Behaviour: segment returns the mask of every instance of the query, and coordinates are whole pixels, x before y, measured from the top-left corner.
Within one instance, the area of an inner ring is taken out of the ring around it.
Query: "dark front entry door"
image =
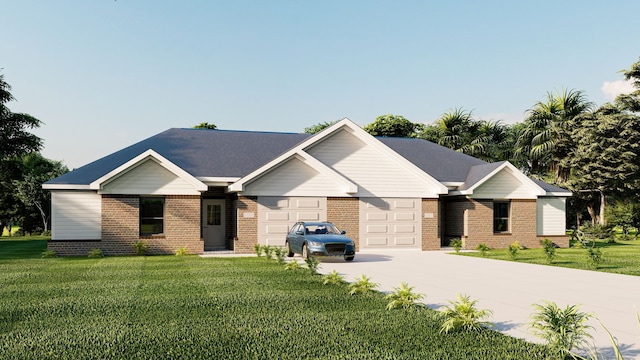
[[[202,209],[202,219],[204,246],[204,250],[223,250],[227,248],[225,237],[225,200],[221,199],[204,199]]]

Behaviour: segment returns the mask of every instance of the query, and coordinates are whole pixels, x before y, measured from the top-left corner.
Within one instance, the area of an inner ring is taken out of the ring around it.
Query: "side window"
[[[510,203],[507,201],[495,201],[494,204],[494,233],[502,233],[510,231],[509,223],[510,223],[509,219],[510,211]]]
[[[164,233],[164,215],[165,201],[164,197],[140,197],[140,210],[139,208],[140,219],[139,224],[140,228],[139,230],[140,236],[160,235]]]

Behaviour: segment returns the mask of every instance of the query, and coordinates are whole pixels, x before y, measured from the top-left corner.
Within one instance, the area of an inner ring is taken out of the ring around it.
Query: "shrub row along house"
[[[571,192],[529,178],[508,162],[488,163],[421,139],[373,137],[347,118],[317,134],[280,133],[197,129],[170,129],[45,183],[43,187],[52,192],[52,238],[47,246],[61,255],[86,255],[91,249],[98,248],[105,254],[132,254],[134,242],[145,241],[151,253],[172,253],[183,247],[194,253],[216,250],[232,250],[236,253],[251,253],[255,244],[283,245],[288,228],[297,221],[327,220],[334,223],[355,241],[358,250],[369,249],[404,248],[420,250],[438,250],[453,238],[462,238],[465,248],[472,249],[482,242],[493,248],[505,247],[516,240],[525,247],[538,247],[540,238],[550,238],[560,246],[568,246],[565,230],[565,202]]]

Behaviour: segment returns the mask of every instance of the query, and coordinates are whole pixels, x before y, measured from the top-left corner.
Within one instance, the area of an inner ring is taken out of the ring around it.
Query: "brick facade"
[[[80,241],[76,240],[64,241],[50,241],[48,247],[60,255],[67,256],[85,256],[93,249],[101,249],[104,255],[132,255],[136,253],[132,245],[138,241],[145,241],[149,246],[148,254],[174,254],[176,250],[182,247],[186,248],[189,253],[202,253],[204,244],[200,236],[200,196],[184,195],[165,195],[164,226],[164,234],[156,236],[139,236],[139,196],[105,195],[102,198],[102,240]]]
[[[354,241],[356,245],[356,251],[359,251],[359,236],[360,232],[359,219],[359,199],[351,197],[327,197],[327,221],[332,223],[338,227],[338,229],[347,231],[346,235]]]
[[[257,197],[253,196],[251,197],[239,196],[234,202],[234,207],[235,211],[233,217],[237,224],[234,239],[234,244],[233,248],[235,253],[244,254],[254,253],[254,244],[258,243],[258,206]]]
[[[421,248],[423,251],[430,250],[439,250],[441,245],[441,241],[439,225],[439,199],[422,199],[421,223],[422,231],[421,238],[422,236],[422,243]]]

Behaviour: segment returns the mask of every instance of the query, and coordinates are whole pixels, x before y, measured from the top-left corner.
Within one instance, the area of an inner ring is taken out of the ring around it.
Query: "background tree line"
[[[14,99],[10,91],[12,87],[4,80],[4,76],[0,74],[0,235],[5,228],[10,230],[12,225],[19,225],[23,231],[28,233],[48,231],[51,211],[50,206],[50,192],[42,190],[42,183],[68,172],[68,168],[59,161],[55,161],[44,158],[39,152],[43,146],[43,140],[29,131],[42,125],[41,121],[27,114],[11,112],[6,104]]]
[[[530,176],[570,190],[575,194],[569,201],[567,223],[573,225],[589,221],[595,224],[604,225],[608,222],[612,225],[619,225],[626,229],[640,224],[640,206],[638,199],[640,192],[640,60],[622,72],[627,80],[632,81],[635,91],[630,94],[619,95],[614,102],[598,106],[588,100],[585,92],[565,89],[547,93],[544,99],[536,102],[527,111],[523,122],[510,125],[503,122],[476,118],[471,111],[460,108],[447,111],[431,124],[414,123],[402,116],[389,114],[380,116],[363,128],[374,136],[421,138],[489,162],[508,161]],[[325,122],[303,129],[307,133],[316,133],[336,122]]]

